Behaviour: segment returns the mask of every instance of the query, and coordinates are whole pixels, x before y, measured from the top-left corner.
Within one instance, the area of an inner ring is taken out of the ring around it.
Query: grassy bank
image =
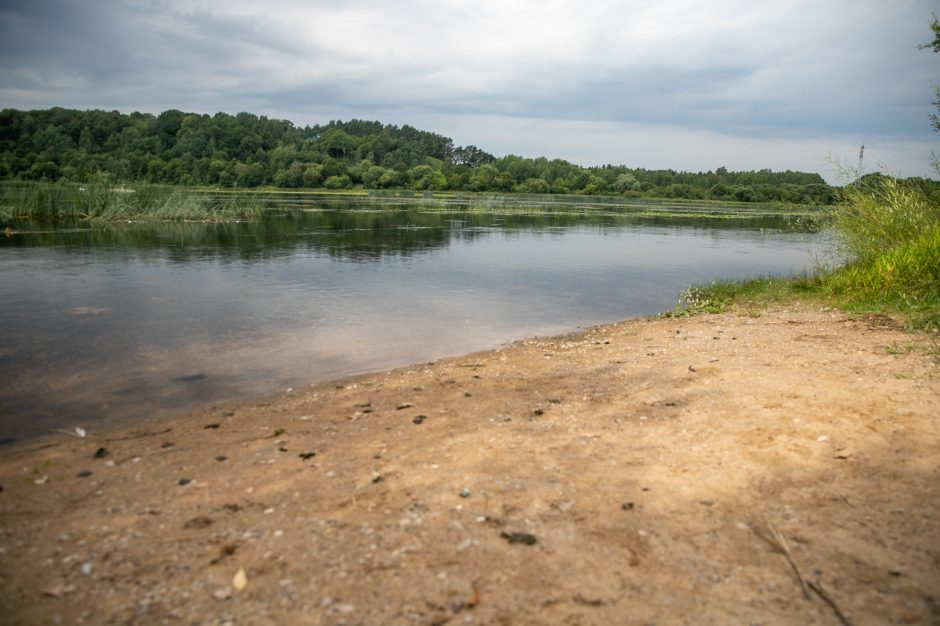
[[[9,219],[15,218],[41,220],[61,219],[65,218],[97,221],[154,220],[196,221],[215,220],[254,219],[264,211],[264,198],[258,194],[233,193],[218,195],[177,187],[160,185],[109,186],[97,184],[42,183],[19,183],[0,184],[0,216]]]
[[[835,267],[821,266],[811,273],[783,278],[759,278],[742,281],[719,281],[703,285],[694,285],[684,294],[677,314],[724,311],[737,306],[756,314],[761,304],[768,301],[797,297],[821,298],[833,305],[848,311],[901,313],[913,328],[940,329],[940,206],[929,200],[922,190],[897,179],[884,177],[864,185],[848,185],[844,191],[845,203],[832,209],[830,217],[837,236],[833,257],[845,260]]]

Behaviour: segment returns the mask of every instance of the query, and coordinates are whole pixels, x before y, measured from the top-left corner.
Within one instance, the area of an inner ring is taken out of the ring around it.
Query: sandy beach
[[[883,315],[853,316],[812,303],[791,302],[759,312],[632,320],[559,337],[531,338],[494,350],[286,391],[275,397],[208,407],[200,412],[105,430],[89,427],[85,438],[58,433],[0,448],[0,622],[7,624],[403,624],[940,624],[940,391],[937,335],[905,333],[899,322]]]

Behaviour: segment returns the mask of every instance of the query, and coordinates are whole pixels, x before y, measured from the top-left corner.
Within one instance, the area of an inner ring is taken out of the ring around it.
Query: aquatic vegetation
[[[208,221],[257,218],[265,209],[265,198],[258,193],[214,193],[162,185],[146,185],[110,186],[98,184],[42,183],[17,182],[0,185],[0,214],[6,219],[21,219],[44,220],[75,218],[83,220],[109,222],[132,220]]]

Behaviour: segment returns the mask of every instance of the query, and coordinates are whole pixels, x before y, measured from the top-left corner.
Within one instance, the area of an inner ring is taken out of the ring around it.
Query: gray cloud
[[[531,154],[537,145],[548,156],[566,156],[572,149],[525,130],[576,125],[634,136],[706,136],[732,146],[744,141],[802,141],[807,150],[816,150],[821,139],[837,145],[871,139],[924,152],[930,140],[931,80],[936,77],[940,56],[915,48],[931,36],[927,23],[934,8],[929,0],[886,3],[873,0],[762,2],[739,0],[646,2],[598,0],[589,4],[569,1],[403,0],[398,2],[270,0],[263,4],[239,0],[113,0],[88,4],[63,0],[11,0],[0,5],[0,106],[22,108],[65,106],[154,111],[170,108],[207,112],[247,110],[303,123],[355,116],[426,127],[425,122],[483,119],[488,116],[513,121],[514,136],[499,141],[508,151]],[[591,153],[591,145],[578,147],[578,154]],[[914,165],[897,153],[905,169]],[[479,139],[467,140],[497,152]],[[807,168],[807,158],[791,166]],[[605,142],[597,138],[597,156]]]

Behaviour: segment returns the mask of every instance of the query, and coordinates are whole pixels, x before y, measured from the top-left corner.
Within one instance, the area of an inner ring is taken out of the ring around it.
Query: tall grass
[[[264,199],[255,194],[231,193],[214,195],[175,187],[158,185],[136,185],[128,188],[95,184],[43,183],[11,183],[0,186],[0,215],[9,218],[22,218],[40,220],[67,218],[95,221],[154,220],[204,221],[209,220],[253,219],[259,217],[264,208]]]
[[[843,202],[831,211],[830,220],[836,235],[833,256],[843,263],[837,267],[819,266],[811,273],[796,277],[755,279],[744,281],[723,281],[693,286],[681,296],[677,313],[721,312],[740,304],[749,310],[763,302],[784,298],[806,296],[827,298],[835,305],[849,310],[898,312],[905,316],[912,327],[940,329],[940,205],[928,198],[921,189],[903,180],[882,176],[865,182],[848,185],[843,189]]]
[[[847,264],[827,276],[824,286],[829,293],[840,298],[851,308],[866,310],[896,310],[907,314],[916,325],[940,328],[940,205],[931,202],[921,190],[903,181],[885,177],[875,182],[865,185],[847,187],[845,193],[846,203],[836,211],[833,221]]]
[[[870,182],[847,185],[843,190],[844,203],[833,210],[831,214],[834,227],[841,243],[842,251],[854,264],[871,265],[887,251],[910,243],[926,230],[940,226],[940,206],[931,203],[922,190],[909,183],[889,177],[879,177]]]

